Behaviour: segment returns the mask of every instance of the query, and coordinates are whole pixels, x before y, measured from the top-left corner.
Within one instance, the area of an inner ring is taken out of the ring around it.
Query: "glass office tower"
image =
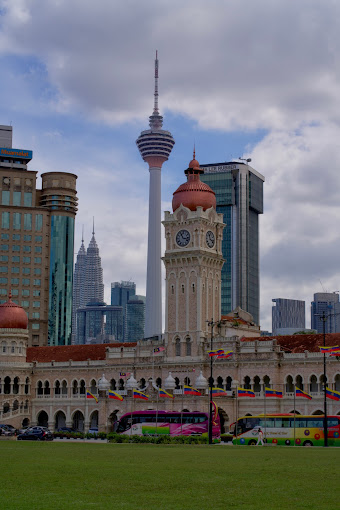
[[[259,325],[259,309],[260,305],[259,290],[259,214],[263,214],[263,187],[264,177],[249,165],[236,162],[199,165],[205,171],[200,180],[211,186],[216,195],[216,211],[223,214],[223,220],[226,225],[223,235],[222,250],[225,261],[222,269],[221,308],[222,315],[226,315],[239,306],[244,310],[252,314],[255,323]]]

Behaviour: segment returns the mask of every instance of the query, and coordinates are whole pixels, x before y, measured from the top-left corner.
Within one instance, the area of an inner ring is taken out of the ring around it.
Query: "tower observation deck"
[[[150,129],[142,131],[136,142],[139,151],[143,159],[149,166],[150,179],[149,184],[149,211],[148,234],[147,274],[146,291],[145,330],[144,334],[145,338],[161,335],[162,331],[162,297],[161,288],[162,284],[161,271],[161,171],[163,163],[168,160],[175,142],[170,132],[162,129],[163,123],[163,117],[159,114],[158,103],[158,58],[156,51],[155,68],[155,78],[154,107],[152,115],[149,118],[149,123]]]

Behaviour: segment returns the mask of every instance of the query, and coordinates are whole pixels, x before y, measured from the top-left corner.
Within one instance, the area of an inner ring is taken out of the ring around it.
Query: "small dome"
[[[206,389],[208,386],[208,382],[206,378],[203,375],[202,371],[200,371],[200,375],[196,378],[195,385],[196,388],[199,389]]]
[[[165,379],[164,384],[164,388],[167,389],[175,389],[176,385],[176,381],[175,380],[172,376],[171,372],[169,372],[169,374],[167,378]]]
[[[24,309],[11,301],[11,293],[7,302],[0,305],[0,328],[21,329],[27,329],[28,325],[28,317]]]
[[[132,389],[137,388],[138,384],[137,380],[134,377],[132,373],[130,377],[127,381],[126,384],[126,388],[128,389]]]
[[[184,171],[187,175],[187,182],[179,186],[177,190],[173,194],[172,206],[173,212],[180,207],[181,204],[194,212],[200,205],[205,210],[211,207],[216,208],[216,199],[214,191],[206,184],[200,180],[200,174],[204,171],[200,168],[199,163],[195,158],[195,152],[194,154],[194,159],[190,161],[188,169]]]
[[[110,386],[110,384],[108,380],[106,379],[104,373],[100,379],[99,378],[98,385],[98,389],[101,391],[105,391],[109,390]]]

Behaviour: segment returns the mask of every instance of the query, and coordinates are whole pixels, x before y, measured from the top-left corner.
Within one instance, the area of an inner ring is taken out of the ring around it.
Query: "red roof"
[[[275,336],[259,337],[243,338],[242,341],[246,341],[248,342],[253,340],[262,341],[267,341],[276,339],[283,351],[297,353],[306,351],[313,352],[319,352],[319,347],[324,345],[323,334],[308,334],[306,335],[303,334],[299,335],[293,335]],[[340,333],[325,334],[326,346],[336,346],[340,345]]]
[[[106,349],[114,347],[133,347],[137,345],[136,341],[128,343],[115,343],[105,344],[83,345],[59,346],[27,347],[27,362],[49,362],[53,361],[60,362],[65,362],[70,360],[74,361],[99,360],[106,360]]]

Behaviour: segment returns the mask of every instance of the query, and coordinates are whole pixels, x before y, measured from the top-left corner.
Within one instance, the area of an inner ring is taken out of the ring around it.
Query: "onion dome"
[[[169,372],[169,374],[167,378],[165,379],[164,384],[164,388],[167,389],[171,390],[175,389],[176,385],[176,381],[175,380],[172,376],[171,372]]]
[[[211,207],[216,208],[216,199],[214,191],[206,184],[200,180],[200,174],[204,172],[200,167],[198,162],[195,158],[195,151],[194,149],[193,159],[190,161],[189,166],[185,171],[187,178],[187,182],[179,186],[179,187],[174,193],[172,203],[173,212],[180,207],[181,204],[194,212],[200,205],[205,210]]]
[[[9,294],[9,299],[7,302],[0,305],[0,328],[21,329],[27,329],[28,325],[28,317],[24,309],[18,305],[12,302],[11,298],[11,294]]]
[[[136,379],[134,377],[132,373],[130,377],[127,381],[126,384],[126,388],[129,389],[133,389],[138,387],[138,383]]]
[[[202,371],[200,371],[200,375],[196,378],[195,385],[196,388],[199,389],[206,389],[208,386],[208,382],[206,378],[203,375]]]
[[[100,379],[99,378],[98,385],[98,389],[101,391],[106,391],[110,389],[110,384],[108,380],[106,379],[104,373]]]

